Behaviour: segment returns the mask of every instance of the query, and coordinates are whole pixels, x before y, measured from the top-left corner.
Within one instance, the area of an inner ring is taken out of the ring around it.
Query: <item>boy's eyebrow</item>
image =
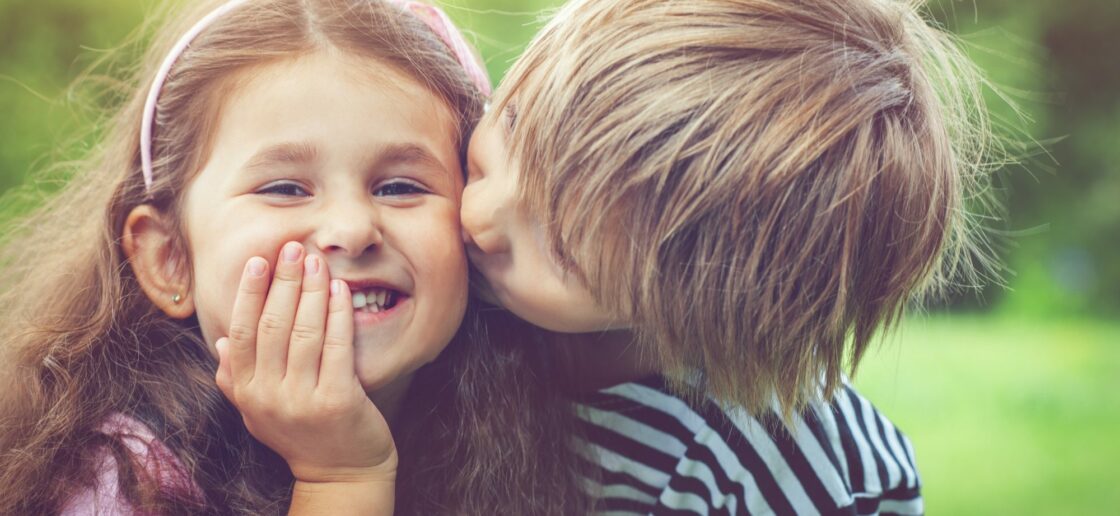
[[[247,161],[243,168],[247,170],[279,164],[302,164],[312,162],[319,152],[314,144],[305,143],[282,143],[266,147],[255,154]]]
[[[516,122],[518,117],[518,109],[516,104],[511,100],[506,106],[502,114],[502,122],[505,134],[509,137],[516,126]]]

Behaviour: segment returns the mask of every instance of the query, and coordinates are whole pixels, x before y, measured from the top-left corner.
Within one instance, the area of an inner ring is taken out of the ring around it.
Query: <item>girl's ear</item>
[[[149,205],[140,205],[131,211],[124,224],[122,239],[122,246],[140,286],[152,302],[169,317],[176,319],[185,319],[193,315],[195,310],[190,290],[191,280],[184,257],[178,255],[173,245],[175,235],[165,216],[157,209]]]

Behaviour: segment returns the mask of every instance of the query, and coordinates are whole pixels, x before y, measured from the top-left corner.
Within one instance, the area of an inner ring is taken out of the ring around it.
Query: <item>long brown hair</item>
[[[122,492],[138,507],[164,513],[271,513],[285,510],[292,478],[282,460],[254,440],[214,384],[215,363],[193,321],[173,321],[152,305],[139,286],[118,243],[125,218],[134,207],[147,203],[179,220],[183,192],[207,156],[217,114],[240,72],[254,66],[329,48],[368,58],[377,65],[395,67],[423,83],[458,116],[457,135],[463,153],[469,132],[481,112],[483,99],[446,46],[419,19],[385,2],[338,0],[257,0],[247,2],[200,33],[177,62],[160,95],[154,134],[154,183],[146,190],[139,164],[139,129],[144,95],[157,66],[178,36],[220,1],[192,2],[186,13],[174,13],[156,38],[93,155],[78,168],[63,189],[5,233],[0,256],[0,333],[3,337],[3,407],[0,437],[0,514],[56,513],[74,489],[95,483],[94,453],[107,448],[117,459]],[[549,413],[531,401],[548,397],[549,387],[534,376],[527,355],[515,347],[486,347],[486,324],[471,313],[472,324],[451,343],[447,354],[419,375],[421,387],[411,396],[402,428],[423,429],[427,423],[444,429],[430,456],[424,434],[415,432],[400,440],[402,512],[432,507],[463,514],[583,512],[577,477],[566,455],[547,467],[525,457],[535,449],[516,442],[566,443],[574,426],[565,411]],[[163,490],[136,465],[120,441],[97,431],[100,422],[114,412],[124,412],[148,424],[174,451],[203,493],[203,499]],[[189,267],[190,251],[182,237],[174,243],[181,266]],[[431,464],[436,456],[454,460],[437,471],[410,464]],[[488,400],[495,395],[511,405],[488,411]],[[504,419],[515,406],[518,412],[512,423]]]
[[[591,513],[593,497],[585,488],[589,479],[597,479],[598,468],[575,452],[583,432],[560,380],[569,373],[556,358],[549,335],[499,308],[469,309],[462,330],[475,344],[452,342],[438,361],[420,371],[413,383],[408,410],[412,412],[393,433],[402,457],[397,481],[406,487],[398,490],[398,509],[406,514],[445,514],[486,516],[500,514],[573,516]]]
[[[572,0],[539,34],[496,91],[495,106],[517,111],[511,142],[511,165],[521,168],[521,196],[529,210],[546,223],[556,257],[610,309],[629,315],[637,336],[681,385],[696,372],[703,373],[702,391],[760,413],[776,398],[786,413],[837,387],[847,366],[854,369],[876,331],[895,322],[910,299],[954,282],[972,284],[976,264],[986,261],[975,209],[982,207],[993,141],[980,94],[982,78],[950,37],[925,21],[916,0],[698,0],[678,3],[654,0]]]

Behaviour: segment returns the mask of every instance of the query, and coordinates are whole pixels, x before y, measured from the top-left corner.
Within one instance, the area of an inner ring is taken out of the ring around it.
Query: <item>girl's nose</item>
[[[381,218],[378,212],[378,208],[370,203],[337,202],[331,207],[323,215],[315,235],[316,245],[325,255],[342,255],[354,258],[372,251],[383,244],[383,237],[381,231]]]

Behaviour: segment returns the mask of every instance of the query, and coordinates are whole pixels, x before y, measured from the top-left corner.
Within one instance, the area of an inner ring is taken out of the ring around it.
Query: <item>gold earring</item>
[[[178,304],[182,302],[183,297],[181,294],[177,293],[173,295],[171,299],[174,304]]]

